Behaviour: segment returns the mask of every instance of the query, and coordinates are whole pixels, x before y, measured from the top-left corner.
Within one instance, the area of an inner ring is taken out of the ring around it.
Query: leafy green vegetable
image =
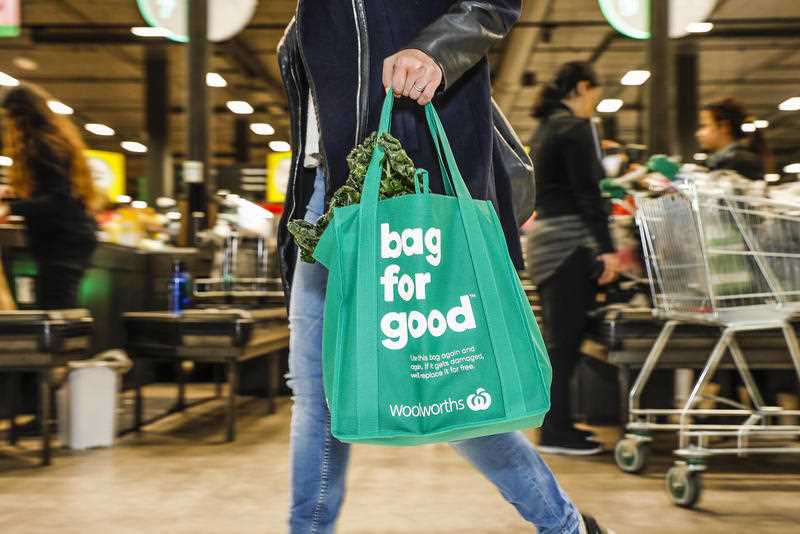
[[[301,251],[301,260],[314,264],[313,252],[321,236],[333,217],[334,208],[359,203],[367,170],[372,157],[372,153],[376,142],[384,148],[386,154],[383,161],[379,194],[380,200],[415,192],[414,181],[415,168],[413,162],[403,149],[399,140],[386,132],[379,136],[374,132],[351,151],[347,158],[349,172],[346,183],[333,194],[328,211],[314,224],[301,219],[292,220],[288,224],[288,230],[294,237]]]

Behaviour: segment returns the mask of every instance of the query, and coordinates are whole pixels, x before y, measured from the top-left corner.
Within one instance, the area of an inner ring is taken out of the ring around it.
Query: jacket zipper
[[[366,126],[366,108],[368,104],[369,83],[364,84],[363,76],[364,64],[369,62],[369,52],[368,31],[363,0],[352,0],[354,20],[357,32],[358,54],[358,88],[356,98],[356,128],[354,146],[358,145],[362,141],[365,136],[363,131]]]

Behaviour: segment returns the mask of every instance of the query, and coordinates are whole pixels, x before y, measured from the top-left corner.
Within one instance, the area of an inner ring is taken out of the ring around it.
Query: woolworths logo
[[[483,388],[478,388],[475,394],[472,394],[467,397],[467,406],[474,411],[483,411],[488,410],[492,403],[492,398],[488,392]]]
[[[461,411],[467,408],[473,411],[484,411],[489,409],[492,404],[492,396],[483,388],[478,388],[475,393],[467,396],[466,400],[449,398],[439,403],[426,405],[418,404],[414,405],[400,404],[390,404],[389,409],[391,417],[425,417],[436,416]]]

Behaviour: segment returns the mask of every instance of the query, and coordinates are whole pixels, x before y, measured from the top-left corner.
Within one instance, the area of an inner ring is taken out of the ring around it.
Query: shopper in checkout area
[[[289,297],[289,319],[291,332],[288,382],[294,395],[291,429],[292,492],[289,523],[292,534],[332,533],[344,498],[350,446],[332,437],[322,381],[322,327],[327,272],[321,265],[298,261],[296,247],[285,229],[286,220],[302,217],[313,223],[323,214],[332,193],[345,182],[347,174],[345,155],[377,127],[386,89],[398,95],[392,129],[417,166],[431,170],[433,192],[444,190],[422,107],[433,99],[446,128],[473,197],[494,200],[501,221],[513,221],[509,182],[492,175],[492,116],[487,51],[508,33],[519,14],[520,0],[416,2],[412,10],[406,3],[354,0],[302,1],[279,47],[279,62],[290,105],[293,136],[293,159],[284,220],[278,237],[285,288]],[[477,467],[540,533],[603,533],[593,518],[581,514],[560,487],[549,469],[522,433],[510,433],[453,443],[453,448]],[[513,222],[509,234],[509,251],[521,266],[518,233]]]
[[[100,198],[95,189],[84,152],[86,148],[78,130],[69,118],[54,113],[48,108],[49,95],[36,86],[23,84],[8,91],[1,102],[6,117],[3,123],[3,145],[5,153],[14,161],[8,172],[9,185],[0,186],[0,220],[11,214],[24,217],[28,248],[36,264],[36,306],[41,309],[69,309],[77,307],[79,285],[96,245],[96,226],[92,211],[99,206]],[[21,380],[22,412],[37,412],[36,379],[26,376]],[[39,423],[33,422],[22,428],[23,433],[38,433]]]
[[[701,148],[712,153],[704,163],[709,170],[731,170],[751,180],[763,180],[765,168],[771,157],[759,128],[752,132],[745,132],[742,128],[748,120],[747,112],[739,102],[732,98],[727,98],[707,104],[701,111],[699,118],[700,123],[696,136]]]
[[[9,91],[2,102],[6,114],[4,144],[13,161],[9,174],[10,185],[0,188],[0,198],[17,198],[0,204],[0,218],[12,214],[24,217],[29,249],[37,266],[36,302],[42,309],[67,309],[77,307],[78,288],[96,245],[96,224],[91,212],[99,206],[100,198],[96,191],[85,154],[85,146],[77,129],[68,117],[56,114],[49,109],[48,101],[52,98],[36,86],[22,85]]]
[[[546,452],[575,455],[590,455],[602,452],[602,445],[592,440],[593,433],[575,428],[571,403],[570,381],[581,355],[580,348],[588,322],[587,314],[595,303],[598,287],[612,282],[618,277],[619,264],[609,229],[609,217],[602,200],[599,183],[604,177],[600,144],[591,119],[600,96],[596,75],[589,63],[575,61],[561,66],[551,81],[540,90],[533,114],[541,123],[531,142],[536,178],[536,218],[528,239],[528,270],[541,298],[545,336],[553,369],[553,381],[551,387],[551,408],[542,427],[539,449]]]
[[[762,180],[767,169],[773,167],[773,157],[759,128],[747,133],[742,129],[743,124],[753,122],[742,104],[733,98],[724,98],[707,104],[701,111],[699,117],[699,127],[696,133],[696,137],[701,148],[712,153],[705,162],[705,166],[711,171],[722,170],[731,170],[750,180]],[[751,371],[767,404],[793,410],[798,407],[797,382],[793,374],[764,369]],[[738,395],[744,403],[746,395],[740,375],[736,371],[720,370],[714,378],[714,385],[710,386],[713,394],[728,398],[733,398]],[[734,417],[714,418],[717,423],[735,423],[739,420]]]

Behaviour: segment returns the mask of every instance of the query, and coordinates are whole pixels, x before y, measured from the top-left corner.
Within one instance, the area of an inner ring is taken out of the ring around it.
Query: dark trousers
[[[538,287],[543,315],[544,331],[553,372],[553,379],[551,387],[551,408],[545,420],[542,430],[544,434],[554,436],[573,428],[572,407],[570,388],[571,379],[581,355],[580,349],[588,322],[587,314],[594,306],[597,289],[595,281],[591,279],[591,272],[595,261],[588,249],[579,248],[561,264],[554,274]]]

